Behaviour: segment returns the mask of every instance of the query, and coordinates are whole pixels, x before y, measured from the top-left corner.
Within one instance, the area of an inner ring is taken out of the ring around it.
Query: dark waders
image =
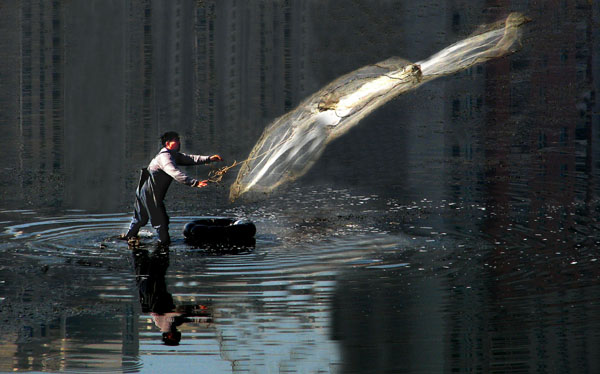
[[[147,224],[149,219],[153,228],[157,231],[160,244],[170,244],[170,238],[168,230],[169,220],[164,203],[161,199],[157,199],[154,189],[155,184],[152,177],[146,168],[142,168],[140,178],[136,192],[136,200],[134,206],[134,213],[128,233],[126,237],[133,237],[137,235],[141,227]]]

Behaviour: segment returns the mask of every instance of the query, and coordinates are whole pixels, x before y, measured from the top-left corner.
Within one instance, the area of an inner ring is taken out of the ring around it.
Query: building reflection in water
[[[74,308],[69,308],[69,316],[65,315],[55,320],[46,321],[42,319],[39,323],[26,323],[21,325],[18,331],[4,336],[0,352],[0,370],[12,371],[16,369],[28,371],[66,371],[77,372],[83,370],[91,370],[117,372],[137,372],[140,366],[139,351],[138,313],[130,305],[120,308],[113,308],[118,311],[111,313],[105,311],[94,313],[76,313]],[[43,296],[33,295],[40,300]]]
[[[409,373],[464,372],[482,373],[497,372],[576,372],[595,373],[600,369],[596,353],[600,346],[600,326],[598,322],[600,285],[597,280],[600,275],[594,261],[573,265],[568,251],[571,246],[553,248],[563,254],[528,254],[525,247],[504,248],[504,255],[481,256],[480,252],[491,247],[486,243],[471,243],[453,252],[446,252],[446,262],[433,264],[432,254],[421,254],[417,261],[413,255],[407,255],[406,266],[396,269],[380,269],[361,267],[344,271],[338,276],[331,306],[330,338],[338,343],[341,356],[341,373]]]
[[[440,303],[445,299],[443,282],[437,279],[420,279],[398,272],[361,268],[346,272],[339,277],[333,298],[332,309],[331,338],[339,343],[341,355],[341,373],[437,373],[446,372],[444,352],[446,351],[445,334],[444,305]]]

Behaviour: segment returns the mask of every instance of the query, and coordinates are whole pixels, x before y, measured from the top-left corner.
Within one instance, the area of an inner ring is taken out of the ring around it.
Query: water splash
[[[476,64],[514,52],[520,45],[520,27],[529,20],[521,14],[512,13],[503,22],[486,26],[484,31],[454,44],[426,59],[413,64],[395,57],[373,65],[366,66],[339,78],[308,98],[292,111],[277,119],[267,127],[241,168],[235,181],[230,190],[230,199],[234,200],[246,192],[269,192],[286,182],[293,180],[307,172],[316,161],[330,141],[342,135],[373,111],[393,98],[437,77],[452,74]]]

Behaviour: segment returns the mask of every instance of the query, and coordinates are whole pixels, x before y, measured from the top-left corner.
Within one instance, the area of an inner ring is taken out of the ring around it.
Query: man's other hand
[[[206,187],[207,186],[209,181],[208,180],[204,180],[202,181],[198,181],[197,185],[195,186],[198,188]]]
[[[211,155],[213,156],[209,156],[211,157],[209,158],[211,162],[222,161],[222,160],[221,156],[217,155]]]

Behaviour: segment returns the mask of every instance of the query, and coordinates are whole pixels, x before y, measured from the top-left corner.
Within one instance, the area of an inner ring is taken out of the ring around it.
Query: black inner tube
[[[251,221],[244,219],[240,219],[232,217],[203,217],[185,224],[183,234],[187,241],[202,242],[234,242],[247,241],[254,238],[256,231],[256,227]]]

